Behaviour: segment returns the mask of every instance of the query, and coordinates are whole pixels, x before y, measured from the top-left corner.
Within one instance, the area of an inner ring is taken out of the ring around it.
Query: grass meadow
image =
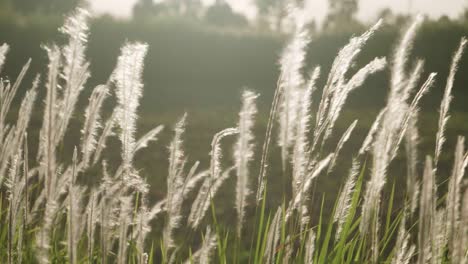
[[[427,72],[424,60],[415,58],[415,40],[423,27],[424,17],[417,16],[394,38],[394,52],[381,57],[370,58],[361,66],[360,55],[386,22],[381,20],[361,34],[354,36],[339,50],[329,69],[325,70],[308,60],[307,51],[313,37],[305,25],[302,11],[292,7],[288,14],[295,27],[278,57],[278,81],[267,107],[262,103],[262,94],[245,87],[237,100],[237,109],[186,111],[178,108],[177,114],[139,115],[140,102],[145,99],[145,63],[154,63],[146,58],[149,46],[144,42],[122,41],[120,52],[115,54],[115,67],[105,81],[96,86],[90,84],[94,61],[86,55],[90,33],[88,11],[77,8],[59,29],[63,44],[48,44],[41,47],[48,60],[41,75],[31,72],[29,60],[15,78],[3,78],[0,83],[0,263],[19,263],[336,263],[468,263],[468,193],[465,169],[468,164],[468,153],[463,135],[468,129],[468,115],[451,109],[457,99],[453,92],[467,45],[467,39],[461,37],[447,67],[448,77],[443,79],[435,72]],[[352,99],[373,100],[359,89],[377,74],[389,75],[385,88],[386,98],[379,109],[371,111],[354,111],[346,108]],[[443,86],[444,90],[437,102],[437,114],[420,111],[426,95],[436,86]],[[0,76],[14,46],[3,44],[0,48]]]

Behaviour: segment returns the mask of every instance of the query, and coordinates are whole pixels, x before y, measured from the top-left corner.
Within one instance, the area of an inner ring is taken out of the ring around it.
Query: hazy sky
[[[434,17],[438,17],[442,15],[448,15],[452,17],[459,15],[468,4],[468,0],[360,0],[360,8],[359,17],[364,20],[373,19],[378,11],[385,7],[389,7],[393,10],[400,12],[407,12],[410,10],[415,13],[424,13]],[[91,4],[92,9],[97,13],[109,13],[121,17],[128,17],[131,13],[132,7],[137,0],[88,0]],[[322,20],[326,13],[327,7],[327,0],[307,0],[307,8],[313,17],[320,21]],[[252,18],[256,13],[255,7],[251,3],[252,0],[227,0],[237,12],[241,12]],[[216,0],[202,0],[202,2],[209,4]]]

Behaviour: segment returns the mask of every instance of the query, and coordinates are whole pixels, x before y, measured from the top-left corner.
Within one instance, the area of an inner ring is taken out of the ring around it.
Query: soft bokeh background
[[[136,163],[152,186],[151,197],[156,200],[164,196],[167,165],[167,144],[171,136],[170,128],[185,111],[189,113],[189,122],[185,144],[190,161],[200,160],[203,168],[208,166],[210,142],[212,135],[221,129],[235,125],[239,108],[241,91],[247,87],[259,93],[259,117],[256,132],[261,139],[265,129],[266,118],[278,76],[278,58],[282,48],[289,35],[289,23],[285,6],[287,1],[279,0],[172,0],[161,1],[142,0],[0,0],[0,43],[7,43],[12,46],[3,74],[5,78],[14,78],[28,58],[33,58],[32,67],[25,84],[29,84],[36,73],[46,74],[47,56],[41,45],[64,41],[57,30],[66,15],[77,5],[88,7],[93,12],[88,53],[91,64],[92,77],[81,99],[83,104],[87,102],[87,96],[95,85],[106,82],[116,62],[120,46],[126,41],[144,41],[150,45],[144,75],[144,95],[140,109],[139,135],[158,124],[163,124],[167,127],[160,141],[138,155]],[[421,153],[432,153],[439,105],[452,55],[461,37],[468,35],[468,6],[465,0],[316,0],[311,0],[298,3],[304,5],[309,15],[309,26],[313,39],[309,48],[306,73],[315,65],[322,65],[322,85],[336,53],[353,35],[361,33],[380,17],[385,19],[386,25],[367,45],[357,61],[362,65],[376,56],[390,55],[399,38],[399,32],[415,13],[424,13],[428,18],[417,39],[413,57],[426,59],[426,72],[439,72],[437,84],[423,102],[421,124]],[[355,119],[359,119],[358,127],[342,157],[349,157],[360,143],[376,113],[383,106],[388,85],[388,73],[378,73],[352,95],[337,128],[340,133]],[[455,142],[457,134],[467,135],[468,128],[468,55],[462,61],[455,85],[452,113],[448,131],[448,150]],[[320,179],[318,191],[335,194],[341,184],[350,160],[341,160],[337,170],[326,179]],[[279,172],[278,163],[273,161],[271,168],[272,175],[270,197],[280,201],[283,187],[275,172]],[[63,153],[70,153],[74,142],[79,136],[79,124],[82,112],[78,111]],[[398,184],[405,175],[405,163],[396,160],[391,180]],[[37,110],[31,133],[31,137],[37,137],[41,111]],[[108,154],[115,159],[119,158],[118,143],[115,139]],[[230,196],[233,188],[227,188],[223,195]],[[450,165],[442,162],[447,172]],[[226,162],[230,162],[230,155],[226,155]],[[336,144],[336,140],[330,143],[330,148]],[[224,213],[235,214],[233,209]],[[443,160],[451,159],[449,153]]]

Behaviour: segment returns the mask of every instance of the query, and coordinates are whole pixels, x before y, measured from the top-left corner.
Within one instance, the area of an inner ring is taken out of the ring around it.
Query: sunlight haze
[[[452,17],[458,16],[467,5],[465,0],[378,0],[360,0],[359,18],[365,20],[374,19],[378,11],[382,10],[383,8],[388,7],[397,12],[406,14],[409,10],[413,13],[424,13],[436,18],[445,15]],[[91,7],[97,14],[108,13],[120,17],[130,17],[133,6],[138,0],[89,0]],[[231,5],[235,11],[242,13],[251,19],[255,17],[256,9],[253,4],[254,0],[227,0]],[[311,16],[317,20],[322,21],[326,14],[327,8],[327,0],[307,0],[307,8],[310,12]],[[216,0],[201,0],[206,4],[211,4]]]

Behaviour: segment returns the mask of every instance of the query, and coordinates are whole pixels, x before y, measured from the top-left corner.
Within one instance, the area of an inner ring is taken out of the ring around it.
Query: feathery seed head
[[[112,80],[116,86],[116,92],[118,103],[117,119],[119,120],[118,124],[122,131],[120,135],[120,139],[122,143],[122,156],[125,166],[130,166],[133,158],[133,152],[135,144],[135,140],[134,135],[136,131],[137,109],[139,105],[139,100],[142,94],[143,82],[142,84],[143,63],[147,50],[147,45],[142,43],[127,43],[122,47],[116,68],[112,76]]]
[[[250,91],[244,91],[242,98],[242,108],[239,114],[239,134],[238,139],[234,148],[234,156],[237,175],[236,200],[236,206],[238,219],[237,228],[238,236],[240,236],[241,231],[244,219],[244,213],[247,198],[250,193],[249,184],[249,165],[253,158],[254,152],[254,146],[253,142],[254,138],[253,130],[255,113],[257,113],[255,102],[258,95]]]
[[[7,44],[4,44],[0,45],[0,73],[1,73],[3,65],[5,61],[6,55],[8,51],[9,47]]]

